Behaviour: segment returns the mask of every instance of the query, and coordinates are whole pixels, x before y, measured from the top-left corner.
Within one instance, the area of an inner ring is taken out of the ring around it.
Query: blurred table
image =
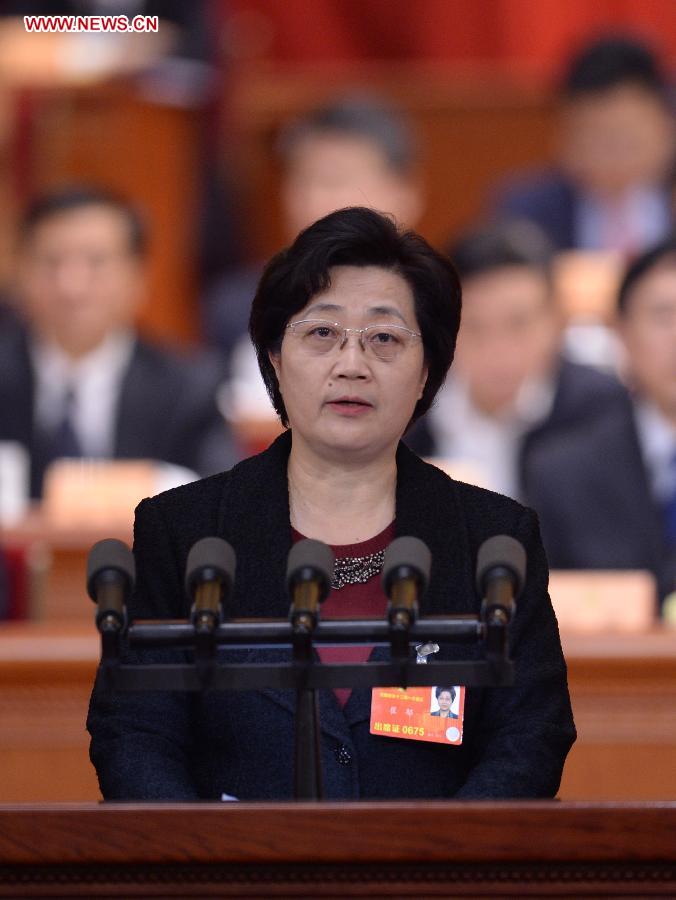
[[[565,799],[593,800],[676,799],[676,633],[663,629],[635,635],[564,635],[564,647],[568,661],[570,688],[579,736],[566,765],[560,796]],[[88,701],[98,659],[99,645],[90,605],[90,623],[9,623],[0,628],[0,802],[93,800],[99,797],[95,775],[88,758],[88,736],[84,728]]]
[[[91,623],[93,607],[86,593],[86,559],[91,546],[98,540],[112,537],[131,543],[133,526],[112,525],[104,527],[66,527],[54,523],[36,506],[16,525],[0,530],[0,540],[3,544],[22,549],[29,572],[29,595],[24,605],[30,620]]]

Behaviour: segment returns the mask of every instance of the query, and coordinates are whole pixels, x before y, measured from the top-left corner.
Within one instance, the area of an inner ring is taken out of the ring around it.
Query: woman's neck
[[[288,469],[289,501],[292,526],[303,535],[335,545],[355,543],[367,540],[385,529],[395,517],[396,463],[394,455],[357,465],[340,465],[293,445],[289,458]]]

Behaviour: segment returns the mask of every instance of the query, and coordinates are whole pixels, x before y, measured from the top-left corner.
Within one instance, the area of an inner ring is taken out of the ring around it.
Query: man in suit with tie
[[[529,502],[537,509],[550,564],[553,568],[648,569],[656,575],[665,615],[676,616],[676,243],[673,239],[639,257],[627,271],[618,294],[618,329],[626,350],[627,373],[632,399],[623,407],[617,407],[592,425],[540,445],[531,457],[529,475]]]
[[[177,464],[204,475],[229,467],[237,460],[228,428],[217,407],[216,397],[222,374],[219,364],[207,358],[188,359],[139,337],[134,323],[144,292],[147,234],[141,217],[127,202],[103,190],[79,188],[59,191],[36,200],[26,213],[21,227],[16,293],[23,326],[0,331],[0,440],[18,441],[27,448],[31,461],[31,495],[39,498],[46,466],[58,457],[143,458]]]

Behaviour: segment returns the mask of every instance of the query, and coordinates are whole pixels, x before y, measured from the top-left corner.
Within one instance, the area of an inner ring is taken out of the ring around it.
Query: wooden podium
[[[0,897],[361,897],[567,897],[630,896],[672,897],[676,895],[676,803],[623,804],[538,802],[432,802],[140,805],[136,804],[0,806]]]

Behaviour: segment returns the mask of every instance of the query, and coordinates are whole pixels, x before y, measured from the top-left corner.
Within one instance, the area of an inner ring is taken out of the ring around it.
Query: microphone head
[[[413,576],[417,581],[419,586],[419,595],[422,596],[427,588],[429,581],[431,566],[431,552],[425,543],[418,538],[411,536],[404,536],[395,539],[386,550],[384,559],[382,575],[382,583],[385,593],[389,596],[393,582],[396,578]]]
[[[509,535],[497,535],[485,540],[478,551],[476,573],[476,584],[479,595],[483,598],[486,587],[486,579],[491,570],[498,568],[504,568],[510,571],[513,578],[515,599],[519,595],[525,582],[526,564],[526,552],[521,543]]]
[[[231,545],[223,539],[218,537],[206,537],[197,541],[191,548],[188,555],[186,564],[185,587],[187,594],[191,596],[195,586],[201,581],[219,578],[224,584],[226,594],[230,591],[234,582],[236,567],[236,557],[235,552]]]
[[[304,582],[316,580],[320,583],[320,591],[322,601],[328,594],[333,577],[335,560],[333,552],[330,547],[321,541],[310,539],[303,539],[292,546],[288,557],[286,578],[288,590],[292,592],[295,585]]]
[[[118,572],[126,582],[125,587],[125,592],[130,594],[133,589],[136,575],[134,556],[128,546],[122,541],[115,539],[104,539],[93,545],[89,553],[87,561],[87,590],[91,599],[96,603],[96,583],[101,573],[111,571]]]

